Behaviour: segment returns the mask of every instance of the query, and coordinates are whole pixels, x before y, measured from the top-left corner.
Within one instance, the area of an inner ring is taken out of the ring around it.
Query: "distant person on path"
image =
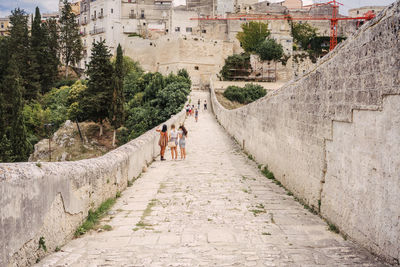
[[[159,141],[160,151],[161,161],[163,161],[165,160],[164,156],[166,147],[168,143],[168,136],[167,129],[167,125],[163,124],[161,131],[159,128],[155,130],[158,132],[160,132],[160,137]]]
[[[179,128],[178,133],[179,137],[180,155],[181,160],[186,158],[186,153],[185,149],[187,134],[188,133],[184,125],[181,125]]]
[[[193,115],[195,110],[195,107],[193,103],[191,110],[191,114]]]
[[[176,161],[177,157],[177,153],[178,137],[178,133],[175,128],[175,126],[173,123],[171,126],[171,130],[169,134],[169,139],[168,146],[170,147],[171,151],[171,155],[173,160],[175,159]]]
[[[204,110],[207,110],[207,101],[205,99],[204,104]]]
[[[200,111],[200,106],[201,102],[199,98],[198,103],[198,108]]]
[[[186,108],[186,116],[187,118],[190,114],[190,106],[191,105],[187,104],[185,110]]]
[[[195,112],[195,119],[197,123],[198,121],[198,119],[199,111],[196,107]]]

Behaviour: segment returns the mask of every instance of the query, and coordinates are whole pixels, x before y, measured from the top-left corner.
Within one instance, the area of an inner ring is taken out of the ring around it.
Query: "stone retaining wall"
[[[319,212],[329,221],[334,224],[345,234],[370,250],[384,257],[391,262],[398,263],[400,256],[400,40],[400,2],[398,1],[360,29],[360,30],[323,59],[315,69],[280,89],[253,103],[235,110],[226,110],[218,103],[212,88],[212,101],[214,113],[221,124],[260,163],[267,164],[278,180],[298,197]]]
[[[43,249],[39,249],[39,239],[43,236],[48,253],[54,251],[56,247],[60,247],[73,237],[74,232],[87,216],[89,209],[94,209],[107,199],[115,196],[117,192],[126,189],[128,181],[136,177],[142,172],[142,168],[152,161],[160,153],[158,144],[159,134],[153,129],[127,144],[116,149],[101,157],[73,162],[27,163],[0,164],[0,266],[28,266],[46,254]],[[173,123],[178,124],[184,120],[186,114],[182,111],[166,122],[168,126]]]

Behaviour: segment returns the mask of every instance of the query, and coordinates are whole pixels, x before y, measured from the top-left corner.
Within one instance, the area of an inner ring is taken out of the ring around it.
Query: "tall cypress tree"
[[[113,67],[111,61],[111,55],[109,50],[104,41],[101,42],[93,43],[91,59],[86,72],[89,78],[87,89],[84,94],[86,106],[82,108],[87,112],[89,118],[95,121],[98,120],[102,124],[103,120],[108,117],[111,111],[111,104],[113,97],[113,91],[114,83],[112,78],[113,76]],[[102,127],[100,127],[100,137],[102,134]]]
[[[54,84],[57,79],[58,75],[58,69],[60,64],[59,55],[59,46],[58,27],[57,23],[54,19],[50,19],[42,24],[42,28],[44,36],[45,43],[44,48],[44,53],[46,54],[45,58],[45,62],[43,66],[44,72],[42,78],[42,93],[48,92]]]
[[[113,146],[115,144],[115,140],[116,130],[123,125],[125,117],[124,110],[124,103],[123,82],[124,76],[123,55],[122,48],[120,44],[119,44],[117,49],[117,53],[114,70],[114,83],[113,98],[111,112],[110,116],[111,122],[114,128]]]
[[[76,20],[76,15],[72,11],[71,4],[66,0],[64,0],[61,15],[59,20],[60,26],[60,45],[61,55],[66,67],[66,78],[68,78],[68,68],[71,64],[75,64],[81,60],[83,55],[82,54],[83,48],[81,38],[79,32],[79,26]]]
[[[35,17],[32,23],[31,40],[31,50],[37,64],[33,67],[37,67],[35,71],[38,76],[40,84],[41,92],[43,94],[49,91],[56,80],[58,74],[58,70],[59,60],[57,54],[58,46],[57,25],[54,20],[42,23],[40,11],[38,7],[36,7]]]
[[[3,80],[1,88],[2,98],[3,98],[1,108],[7,116],[1,116],[2,122],[6,126],[0,138],[4,149],[5,146],[6,152],[3,154],[7,154],[7,147],[11,148],[12,154],[10,161],[24,161],[28,158],[30,150],[30,145],[27,139],[27,135],[23,115],[23,107],[22,88],[21,84],[22,80],[19,74],[15,55],[12,56],[8,64],[7,72]],[[7,99],[7,103],[3,102]]]
[[[40,89],[39,76],[37,72],[38,64],[34,55],[31,50],[31,46],[28,33],[28,17],[26,12],[18,8],[13,10],[10,19],[11,26],[10,31],[9,50],[15,58],[16,65],[19,73],[22,78],[20,85],[24,88],[23,93],[25,100],[31,100],[36,98]]]

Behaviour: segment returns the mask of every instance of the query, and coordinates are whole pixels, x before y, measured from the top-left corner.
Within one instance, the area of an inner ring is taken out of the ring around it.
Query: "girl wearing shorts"
[[[183,125],[181,126],[180,126],[178,131],[179,139],[179,143],[181,155],[181,160],[186,158],[185,144],[186,144],[187,133],[188,133],[185,127]]]
[[[178,133],[175,128],[175,126],[173,123],[171,126],[171,130],[169,134],[169,143],[168,143],[171,150],[171,153],[172,159],[177,159],[177,153],[178,137]]]

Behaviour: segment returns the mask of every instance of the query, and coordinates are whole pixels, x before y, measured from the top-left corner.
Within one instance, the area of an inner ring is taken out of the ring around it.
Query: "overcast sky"
[[[4,17],[9,15],[11,10],[17,7],[24,9],[29,13],[33,13],[36,6],[38,6],[43,14],[43,12],[58,11],[58,0],[0,0],[0,17]],[[352,8],[369,5],[387,5],[391,3],[395,2],[395,0],[340,0],[344,5],[340,10],[341,14],[347,15],[347,10]],[[313,2],[312,0],[303,0],[304,4],[309,4]],[[317,3],[323,2],[327,2],[329,0],[313,0]],[[185,0],[174,0],[175,2],[184,3]]]

